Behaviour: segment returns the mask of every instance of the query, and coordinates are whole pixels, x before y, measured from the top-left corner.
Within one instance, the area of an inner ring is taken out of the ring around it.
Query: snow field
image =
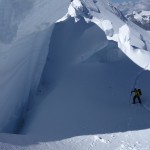
[[[73,150],[78,149],[95,150],[93,149],[114,150],[149,150],[149,132],[150,122],[148,118],[150,117],[149,108],[150,105],[149,98],[150,79],[149,74],[149,52],[150,48],[149,39],[149,33],[141,29],[132,23],[123,21],[120,17],[105,0],[99,1],[88,0],[84,1],[75,0],[71,2],[67,14],[68,1],[62,1],[36,0],[33,6],[26,12],[25,16],[20,18],[13,23],[11,13],[11,8],[6,21],[10,26],[11,39],[7,33],[5,38],[0,37],[1,43],[0,70],[1,79],[0,82],[1,91],[0,96],[0,106],[2,111],[0,115],[0,132],[18,132],[23,135],[0,134],[0,149],[5,150],[9,149],[24,150],[42,149]],[[143,93],[142,98],[144,105],[130,105],[132,101],[130,92],[134,86],[141,88]],[[11,4],[0,1],[7,5],[6,10],[11,7]],[[66,13],[66,14],[61,20],[60,18]],[[62,141],[59,140],[66,139]]]

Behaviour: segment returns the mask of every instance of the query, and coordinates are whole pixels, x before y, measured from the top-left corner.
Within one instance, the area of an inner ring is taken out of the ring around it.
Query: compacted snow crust
[[[0,139],[0,149],[3,150],[148,150],[150,149],[149,142],[150,142],[148,134],[150,134],[148,129],[144,131],[128,132],[124,133],[106,134],[97,135],[81,136],[54,142],[48,142],[48,141],[44,139],[40,139],[40,140],[34,137],[29,136],[15,135],[1,134]]]
[[[125,20],[118,10],[111,4],[104,0],[75,0],[71,1],[63,0],[42,0],[35,0],[31,4],[29,0],[25,2],[25,8],[17,0],[12,3],[1,0],[0,2],[5,8],[1,10],[7,17],[8,21],[4,20],[4,24],[9,24],[9,30],[16,32],[3,33],[0,37],[0,77],[1,75],[0,84],[1,89],[0,96],[1,109],[0,118],[0,132],[13,132],[27,135],[0,134],[0,148],[5,150],[10,149],[32,149],[83,150],[101,149],[106,150],[116,149],[117,150],[146,150],[150,149],[149,145],[150,109],[149,95],[150,81],[150,41],[149,43],[150,34],[134,24]],[[132,99],[131,91],[135,87],[142,89],[142,104],[131,105]],[[15,5],[25,9],[15,20],[14,18],[17,14]],[[6,12],[7,7],[12,9],[12,13]],[[7,30],[0,24],[0,30]]]

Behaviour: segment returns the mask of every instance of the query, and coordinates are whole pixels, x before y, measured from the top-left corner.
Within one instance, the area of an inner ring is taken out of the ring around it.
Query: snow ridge
[[[104,1],[100,2],[92,0],[93,1],[85,0],[86,1],[80,0],[73,0],[70,5],[68,9],[68,12],[62,19],[58,20],[58,22],[67,20],[71,17],[75,18],[76,22],[80,20],[81,17],[83,17],[87,23],[92,22],[99,26],[105,33],[107,37],[108,40],[112,40],[118,43],[118,47],[133,61],[138,65],[143,68],[144,68],[149,65],[148,69],[150,70],[149,59],[150,61],[150,53],[146,50],[150,50],[150,46],[148,49],[147,44],[147,43],[142,37],[145,35],[140,34],[138,39],[137,39],[141,45],[139,48],[133,48],[132,40],[135,39],[131,35],[133,31],[136,32],[129,24],[126,19],[120,11],[118,10],[111,4],[107,1]],[[116,15],[123,21],[121,26],[119,28],[119,32],[117,31],[116,30],[113,24],[115,24],[113,18],[109,18],[105,16],[106,10]],[[107,9],[101,11],[102,7],[104,7]],[[98,11],[93,11],[93,10],[97,10]]]

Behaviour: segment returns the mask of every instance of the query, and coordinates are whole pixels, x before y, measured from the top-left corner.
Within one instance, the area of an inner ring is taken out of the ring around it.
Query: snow
[[[43,32],[34,34],[27,37],[22,40],[18,41],[9,49],[4,53],[2,59],[1,57],[0,65],[1,71],[0,73],[1,77],[0,84],[2,88],[1,89],[0,100],[1,98],[1,104],[0,106],[3,111],[3,113],[1,113],[0,119],[3,120],[3,124],[1,124],[0,129],[2,131],[10,132],[15,129],[13,129],[13,125],[15,125],[17,120],[18,120],[20,115],[18,114],[22,113],[22,111],[23,107],[27,104],[27,100],[30,92],[34,91],[37,87],[40,79],[40,74],[42,73],[42,69],[45,63],[45,61],[48,51],[48,45],[50,37],[50,35],[47,35],[47,32],[51,33],[50,29],[48,29]],[[10,122],[12,123],[12,127],[9,126]],[[35,43],[32,43],[34,39]],[[43,50],[41,53],[41,49]]]
[[[43,150],[47,149],[58,150],[97,150],[101,149],[106,150],[150,150],[149,141],[150,143],[149,138],[148,133],[149,135],[149,130],[144,130],[146,131],[142,131],[119,133],[111,134],[93,135],[76,137],[60,141],[52,142],[46,141],[43,139],[42,141],[34,137],[18,135],[12,135],[2,134],[0,137],[1,144],[0,145],[0,149],[3,150],[30,150]]]
[[[149,11],[145,11],[135,12],[135,11],[132,13],[127,15],[127,18],[139,26],[148,31],[150,30],[150,24],[149,26],[150,18],[150,12]]]
[[[150,19],[150,11],[142,11],[140,12],[133,12],[134,18],[138,21],[144,24],[144,21],[148,21],[146,22],[148,23]]]
[[[130,36],[129,38],[130,32],[128,26],[124,25],[126,26],[122,26],[124,27],[120,28],[119,33],[120,37],[119,35],[119,43],[118,47],[120,47],[129,58],[140,66],[145,69],[148,69],[149,71],[150,67],[150,53],[144,50],[140,49],[136,49],[136,50],[131,47],[130,42]]]
[[[137,74],[141,72],[141,68],[138,67],[122,52],[118,48],[116,43],[112,41],[108,41],[106,37],[105,32],[93,23],[86,23],[83,19],[74,24],[74,20],[70,19],[65,22],[57,23],[53,31],[50,49],[49,57],[44,70],[42,82],[47,88],[46,94],[43,92],[36,107],[26,116],[27,119],[25,127],[22,131],[22,133],[30,135],[39,136],[44,138],[45,136],[50,140],[58,140],[81,135],[85,135],[101,133],[123,132],[138,129],[136,130],[148,128],[150,122],[147,119],[147,124],[145,121],[149,114],[143,109],[137,108],[137,111],[134,112],[133,108],[129,105],[129,92],[132,88],[132,85]],[[128,42],[129,38],[122,35],[122,42]],[[130,120],[130,115],[138,116],[136,121]],[[140,82],[135,85],[143,88]],[[142,82],[146,82],[148,81],[145,77]],[[142,113],[146,113],[144,119]],[[127,26],[123,27],[127,30]],[[63,37],[64,33],[68,33]],[[149,85],[147,82],[147,90]],[[144,120],[145,124],[141,124]],[[69,43],[65,44],[67,40]],[[120,76],[116,75],[117,72]],[[42,100],[44,96],[44,102]]]
[[[53,31],[53,25],[57,20],[63,16],[62,13],[64,14],[67,10],[67,1],[62,1],[62,3],[58,4],[44,0],[42,2],[38,0],[34,2],[28,1],[12,1],[6,0],[0,1],[2,9],[0,14],[3,14],[1,18],[2,22],[0,25],[0,28],[2,31],[0,35],[0,49],[0,78],[1,76],[0,85],[1,89],[0,98],[0,107],[2,111],[0,117],[0,132],[9,132],[16,131],[15,127],[19,120],[21,115],[26,111],[26,107],[28,103],[29,95],[32,97],[37,89],[41,76],[46,60],[49,47],[49,45],[52,29]],[[60,11],[51,17],[48,12],[52,13],[56,11],[58,9]],[[39,14],[35,13],[39,10]],[[29,5],[29,8],[26,6]],[[55,5],[55,7],[51,6]],[[20,11],[18,10],[20,7]],[[12,124],[10,127],[10,123]]]
[[[84,4],[83,1],[81,4],[80,2],[80,7],[78,6],[79,4],[79,2],[73,1],[74,2],[72,6],[71,3],[69,7],[71,7],[74,11],[75,12],[79,12],[79,8],[81,8],[85,7],[89,8],[88,15],[94,17],[90,18],[87,16],[85,16],[85,13],[83,9],[80,9],[80,13],[79,14],[71,15],[71,11],[68,11],[67,15],[65,17],[70,15],[71,17],[75,17],[75,19],[80,15],[82,14],[86,21],[88,17],[88,22],[93,22],[97,25],[104,31],[107,36],[108,41],[109,40],[112,40],[118,43],[118,47],[132,60],[138,65],[143,68],[145,68],[150,69],[150,68],[146,66],[149,66],[150,53],[149,52],[145,52],[145,49],[142,48],[145,47],[145,43],[140,39],[140,36],[144,34],[142,31],[140,34],[135,36],[131,34],[134,33],[139,34],[132,26],[128,26],[125,22],[121,21],[123,22],[119,24],[120,19],[117,18],[117,22],[119,25],[118,27],[117,25],[117,30],[120,29],[117,32],[115,27],[116,26],[115,20],[114,18],[117,16],[110,17],[113,15],[108,13],[109,11],[104,10],[98,15],[97,16],[97,12],[93,11],[96,6],[98,7],[99,5],[100,10],[104,9],[105,7],[107,8],[105,3],[101,1],[102,7],[97,1],[97,5],[91,5],[92,2],[88,2]],[[134,45],[139,48],[136,50],[131,47],[131,45]],[[109,7],[111,13],[111,6],[110,8]],[[133,57],[136,56],[136,58]],[[104,15],[106,15],[107,13],[107,16]],[[114,24],[115,24],[115,26],[113,25]]]
[[[141,22],[142,22],[142,16],[140,14],[136,13],[134,17],[136,18],[134,19],[136,19]]]
[[[27,15],[27,12],[31,9],[33,5],[33,1],[27,0],[23,3],[21,1],[13,0],[15,1],[9,0],[1,0],[0,3],[0,35],[0,41],[6,43],[10,43],[16,36],[18,28],[18,26],[23,18]]]
[[[150,11],[143,11],[142,10],[141,15],[150,15]]]
[[[61,1],[35,0],[29,9],[25,9],[25,15],[15,19],[12,17],[6,17],[10,23],[10,31],[15,31],[12,38],[8,39],[9,33],[1,40],[0,73],[1,77],[0,82],[1,91],[0,96],[1,109],[0,118],[0,132],[12,132],[21,134],[23,135],[5,134],[0,133],[0,149],[5,150],[9,149],[24,150],[42,149],[73,150],[90,150],[94,149],[113,150],[135,150],[150,149],[149,145],[150,109],[149,97],[150,79],[149,73],[150,67],[150,50],[149,33],[130,22],[122,20],[120,15],[114,12],[115,8],[106,1],[80,0],[74,0],[69,3],[65,0]],[[130,92],[134,87],[141,88],[143,93],[142,98],[143,105],[137,104],[131,106],[132,98]],[[14,9],[9,2],[0,1],[5,6],[9,7]],[[12,29],[15,22],[16,30]]]

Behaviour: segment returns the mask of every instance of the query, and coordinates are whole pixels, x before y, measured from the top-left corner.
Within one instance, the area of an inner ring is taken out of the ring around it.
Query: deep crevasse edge
[[[81,0],[73,0],[70,5],[68,9],[68,12],[64,17],[57,21],[58,22],[64,21],[70,18],[71,17],[75,18],[76,23],[78,21],[79,21],[82,16],[88,24],[88,22],[92,22],[94,23],[104,31],[108,40],[112,40],[118,43],[118,47],[135,63],[144,69],[149,70],[150,70],[150,52],[145,50],[145,49],[138,48],[135,50],[131,44],[131,39],[130,41],[131,35],[131,31],[130,31],[132,28],[128,26],[128,22],[124,22],[124,24],[119,28],[119,32],[117,34],[113,26],[113,22],[104,18],[98,16],[96,15],[101,13],[99,7],[96,5],[97,1],[93,0],[88,3],[88,1],[86,0],[85,1]],[[141,41],[139,42],[143,42],[142,39],[138,39]],[[105,5],[103,1],[102,3]],[[108,1],[107,4],[109,4]],[[145,47],[147,46],[142,46]]]

